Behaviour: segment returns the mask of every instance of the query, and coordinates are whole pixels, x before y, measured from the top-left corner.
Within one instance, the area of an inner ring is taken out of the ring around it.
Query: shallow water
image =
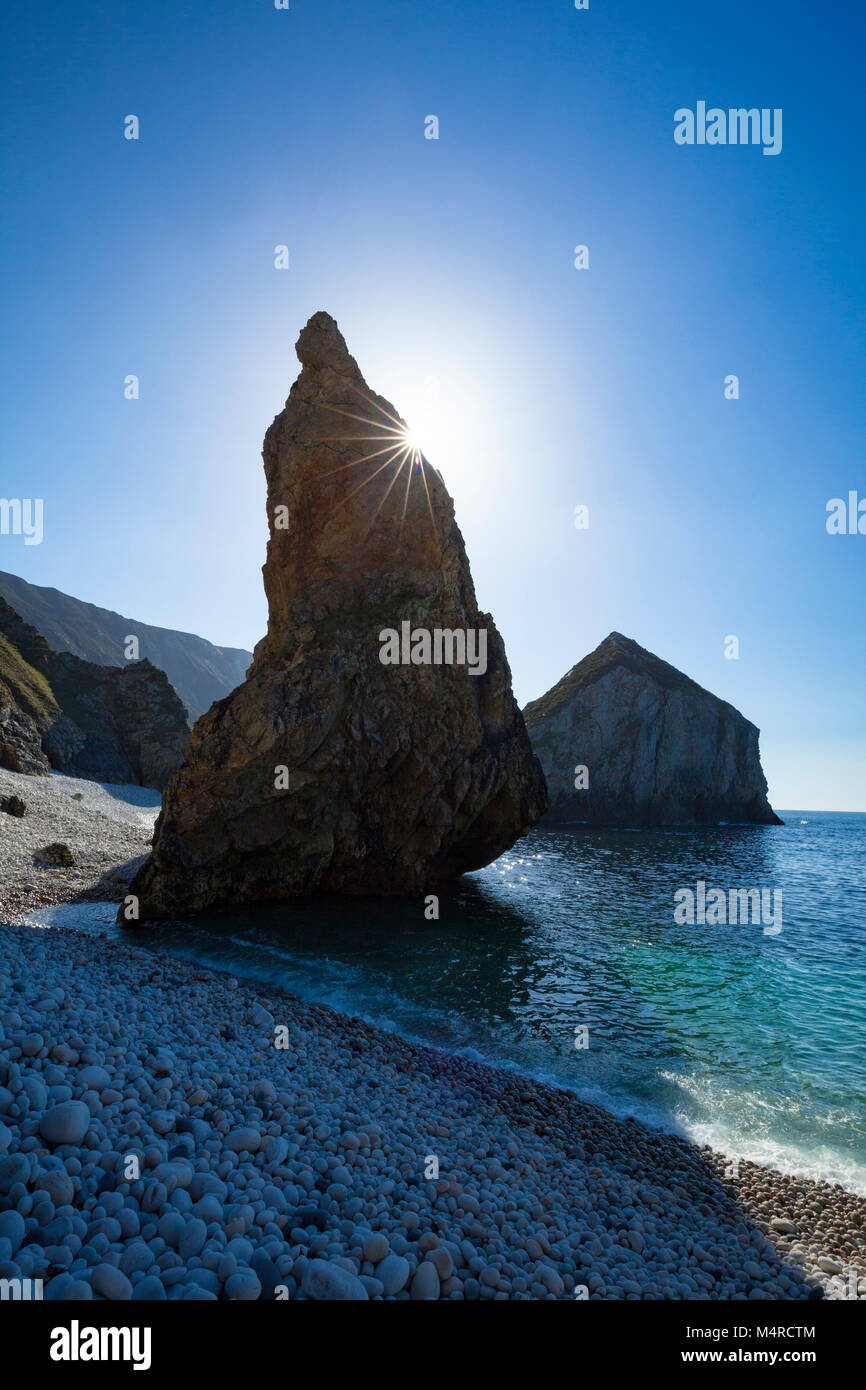
[[[785,811],[783,827],[722,827],[692,831],[623,831],[585,827],[534,832],[513,851],[440,898],[440,920],[425,921],[422,901],[318,900],[216,914],[189,927],[142,930],[141,943],[274,985],[451,1050],[509,1065],[567,1086],[618,1111],[681,1131],[718,1149],[866,1192],[866,816]],[[676,925],[673,893],[700,881],[717,888],[768,888],[782,891],[782,931],[766,935],[761,925]],[[105,928],[115,909],[93,905],[53,910],[54,923]],[[588,1049],[575,1048],[575,1027],[588,1027]]]

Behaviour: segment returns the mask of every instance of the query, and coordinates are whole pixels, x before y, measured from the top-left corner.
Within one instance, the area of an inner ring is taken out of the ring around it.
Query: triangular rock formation
[[[370,392],[333,319],[321,311],[311,318],[296,344],[302,370],[264,442],[270,533],[264,579],[269,606],[269,635],[258,644],[246,682],[197,721],[187,759],[169,787],[156,829],[152,856],[131,885],[143,919],[168,917],[216,904],[321,892],[386,895],[417,893],[492,861],[531,827],[547,806],[543,777],[513,695],[503,644],[490,616],[479,612],[461,534],[442,478],[408,442],[404,425],[388,402]],[[408,656],[410,664],[383,664],[382,656]]]
[[[544,823],[589,822],[630,825],[690,825],[728,823],[782,824],[770,806],[758,751],[759,730],[730,705],[630,639],[614,632],[572,669],[547,694],[526,706],[524,714],[532,742],[545,770],[551,805]]]

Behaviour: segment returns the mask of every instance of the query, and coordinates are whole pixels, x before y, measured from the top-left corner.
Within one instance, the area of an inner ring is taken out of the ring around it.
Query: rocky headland
[[[73,597],[54,588],[34,585],[11,573],[0,571],[0,595],[26,622],[36,629],[56,652],[67,652],[100,666],[126,667],[125,649],[130,635],[138,638],[140,654],[166,675],[187,709],[191,724],[215,701],[223,697],[240,684],[253,657],[247,650],[216,646],[197,635],[150,625]]]
[[[53,771],[118,784],[135,784],[162,789],[180,764],[190,736],[185,709],[164,673],[145,660],[118,667],[102,667],[65,652],[55,652],[41,635],[0,597],[0,766],[14,772],[41,776]]]
[[[171,917],[217,904],[322,892],[383,895],[419,893],[495,859],[531,827],[546,808],[545,783],[514,698],[503,642],[490,615],[479,610],[454,506],[440,475],[412,446],[393,406],[368,388],[332,317],[317,312],[303,330],[296,346],[301,368],[284,409],[267,431],[263,448],[270,532],[264,576],[269,612],[268,635],[257,645],[247,681],[197,722],[185,762],[167,790],[150,860],[132,884],[142,919]],[[420,635],[405,663],[385,664],[383,634],[405,631]],[[485,653],[474,669],[460,659],[461,641]],[[444,655],[433,646],[435,632],[450,634]]]
[[[532,743],[544,769],[551,804],[544,823],[590,822],[634,826],[714,825],[720,823],[782,824],[767,800],[767,784],[759,758],[759,730],[730,705],[628,638],[613,632],[594,651],[575,666],[545,695],[525,707],[524,716]]]

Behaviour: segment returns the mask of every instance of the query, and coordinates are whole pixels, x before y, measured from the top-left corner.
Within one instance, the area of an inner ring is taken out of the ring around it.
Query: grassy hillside
[[[7,637],[0,631],[0,708],[11,703],[16,705],[40,722],[56,718],[61,712],[47,679],[30,665]]]

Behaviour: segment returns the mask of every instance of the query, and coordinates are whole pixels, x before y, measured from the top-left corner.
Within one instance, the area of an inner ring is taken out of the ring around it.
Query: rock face
[[[165,675],[145,660],[122,668],[100,666],[55,650],[0,597],[0,766],[20,773],[47,774],[52,770],[111,783],[136,784],[162,789],[179,766],[190,736],[184,708]]]
[[[614,632],[543,697],[529,704],[523,712],[532,742],[545,770],[551,804],[545,824],[583,821],[634,826],[734,823],[782,824],[767,801],[767,784],[759,760],[759,730],[736,710],[628,638]],[[588,786],[577,790],[575,771],[581,766],[587,769]]]
[[[12,574],[0,571],[0,596],[58,652],[67,652],[99,665],[127,668],[124,650],[129,635],[138,636],[140,654],[165,673],[185,705],[191,721],[241,683],[253,654],[240,648],[218,647],[196,635],[152,626],[74,598],[53,588],[35,586]]]
[[[407,444],[404,426],[389,403],[369,390],[332,317],[317,312],[302,331],[296,348],[303,369],[263,442],[270,530],[264,580],[269,606],[269,633],[257,647],[247,681],[197,722],[186,760],[168,790],[156,829],[152,856],[131,884],[143,918],[166,917],[220,903],[324,892],[379,895],[416,893],[490,862],[530,828],[547,806],[543,777],[513,695],[503,644],[489,614],[479,612],[461,535],[441,475]],[[486,659],[453,664],[425,662],[423,633],[414,648],[419,664],[383,664],[380,654],[395,654],[388,630],[469,631],[468,648]]]

